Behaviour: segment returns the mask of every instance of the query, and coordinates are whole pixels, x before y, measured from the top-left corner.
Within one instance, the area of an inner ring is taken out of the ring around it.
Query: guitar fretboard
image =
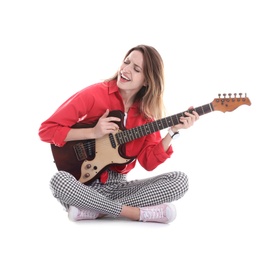
[[[195,110],[200,116],[208,113],[214,111],[213,107],[211,103],[210,103],[205,105],[192,109],[194,110],[189,110],[161,119],[136,127],[131,129],[125,130],[116,134],[116,138],[119,145],[129,142],[133,140],[150,134],[164,129],[178,124],[180,123],[180,119],[181,117],[185,117],[185,112],[187,112],[191,113]]]

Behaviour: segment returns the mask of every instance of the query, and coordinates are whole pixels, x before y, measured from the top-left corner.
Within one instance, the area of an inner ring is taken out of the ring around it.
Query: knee
[[[184,172],[178,171],[179,172],[175,172],[176,178],[176,187],[179,189],[180,195],[181,198],[188,190],[189,186],[188,178],[186,174]]]
[[[75,181],[75,179],[72,175],[67,172],[63,171],[59,171],[51,178],[50,183],[50,188],[53,194],[56,198],[60,197],[64,190],[66,190],[69,186],[71,182]]]

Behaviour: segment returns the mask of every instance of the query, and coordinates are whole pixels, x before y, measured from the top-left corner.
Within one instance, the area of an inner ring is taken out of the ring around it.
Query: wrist
[[[168,129],[168,134],[170,135],[172,139],[174,139],[178,138],[180,134],[179,135],[179,131],[175,130],[177,131],[173,131],[173,129],[171,128]]]
[[[179,128],[178,130],[175,126],[171,126],[173,127],[170,127],[171,131],[175,133],[175,132],[179,132]]]

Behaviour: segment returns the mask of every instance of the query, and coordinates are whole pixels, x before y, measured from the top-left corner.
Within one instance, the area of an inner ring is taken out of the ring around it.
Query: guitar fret
[[[156,130],[157,128],[159,132],[160,128],[159,125],[161,120],[158,121],[154,122],[154,126],[156,126]]]
[[[203,106],[200,107],[202,111],[202,115],[206,114],[205,113],[204,108],[203,110]]]
[[[145,134],[142,128],[144,127],[141,126],[139,127],[138,127],[140,134],[141,137],[145,135]]]
[[[181,116],[175,115],[171,117],[173,122],[173,125],[179,124],[180,122],[179,117]],[[185,116],[183,112],[182,116]]]
[[[126,131],[126,135],[125,135],[127,142],[131,141],[132,139],[130,137],[129,132],[131,131]]]
[[[203,107],[201,106],[202,107],[198,107],[194,110],[200,115],[204,115],[205,113]]]
[[[169,126],[168,123],[167,118],[163,119],[162,120],[162,125],[165,127],[163,128],[167,128]]]
[[[153,129],[153,133],[154,132],[158,131],[158,127],[156,122],[153,122],[149,124],[152,124]]]
[[[212,110],[210,106],[208,105],[204,105],[203,108],[205,114],[211,112]]]
[[[120,145],[121,143],[121,139],[120,141],[121,137],[120,133],[118,133],[115,135],[117,142],[117,144]]]
[[[173,122],[172,117],[168,117],[167,116],[166,121],[168,125],[166,126],[169,126],[173,124]]]
[[[146,124],[144,128],[145,128],[146,134],[150,134],[151,132],[150,131],[149,124]]]
[[[133,133],[135,139],[139,137],[140,137],[139,132],[138,133],[137,128],[133,129],[135,130],[132,129]]]
[[[128,139],[127,132],[128,131],[124,131],[121,133],[123,142],[121,143],[125,143],[129,141]]]
[[[131,132],[132,139],[136,139],[137,138],[136,133],[134,129],[132,129],[128,132]]]
[[[135,138],[134,134],[134,130],[133,129],[129,129],[131,130],[128,130],[129,139],[134,140]]]
[[[157,131],[155,130],[154,126],[154,123],[153,122],[149,124],[150,126],[151,131],[152,133]]]

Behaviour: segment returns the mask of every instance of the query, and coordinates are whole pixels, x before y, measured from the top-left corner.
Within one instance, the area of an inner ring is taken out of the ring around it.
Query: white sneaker
[[[73,206],[70,206],[68,210],[68,216],[71,221],[89,220],[93,220],[99,217],[100,213],[93,210],[82,210],[77,208]]]
[[[147,222],[170,223],[176,218],[176,209],[174,205],[172,204],[166,203],[161,205],[146,207],[140,208],[140,221]]]

